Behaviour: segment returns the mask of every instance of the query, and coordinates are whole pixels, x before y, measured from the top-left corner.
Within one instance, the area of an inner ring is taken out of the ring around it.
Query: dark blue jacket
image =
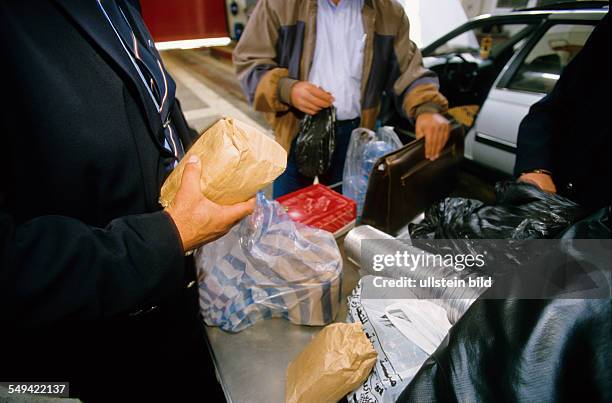
[[[141,399],[170,387],[178,377],[181,388],[205,390],[208,381],[215,383],[214,374],[205,371],[209,364],[197,296],[197,287],[186,287],[196,278],[192,258],[185,258],[176,228],[157,202],[170,154],[163,148],[162,123],[135,70],[96,1],[66,0],[0,1],[0,51],[2,87],[0,134],[3,156],[0,171],[0,342],[3,347],[0,368],[0,380],[69,380],[73,391],[87,401],[124,393],[123,384]],[[194,133],[187,126],[178,102],[172,109],[173,122],[186,148],[192,141]],[[138,11],[132,8],[131,18],[140,18]]]
[[[610,204],[610,39],[609,16],[607,15],[595,30],[583,49],[566,68],[553,91],[542,100],[534,105],[520,126],[515,171],[516,175],[535,169],[545,169],[552,172],[559,193],[572,199],[591,211]]]

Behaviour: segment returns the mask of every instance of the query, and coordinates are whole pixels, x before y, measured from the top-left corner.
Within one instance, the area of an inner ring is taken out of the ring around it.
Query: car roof
[[[572,19],[581,20],[588,19],[599,20],[609,12],[608,7],[604,8],[589,8],[565,10],[537,9],[519,10],[494,14],[484,14],[471,19],[469,22],[471,22],[483,20],[508,19],[527,17],[535,18],[539,17],[543,19],[547,18],[556,19]]]
[[[603,8],[591,8],[564,10],[539,9],[537,10],[520,10],[496,14],[487,14],[475,17],[423,48],[422,51],[425,55],[429,51],[434,49],[441,44],[466,30],[484,23],[490,22],[494,24],[499,23],[512,23],[516,20],[523,21],[522,23],[529,21],[560,20],[565,21],[585,21],[596,22],[602,19],[608,12],[608,7]]]
[[[575,10],[598,9],[609,8],[609,1],[600,0],[578,1],[567,1],[557,0],[556,3],[540,6],[533,7],[529,8],[515,9],[517,11],[525,11],[548,10]]]

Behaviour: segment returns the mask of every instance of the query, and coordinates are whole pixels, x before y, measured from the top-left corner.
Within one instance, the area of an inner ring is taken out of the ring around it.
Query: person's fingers
[[[294,106],[298,108],[301,112],[309,113],[315,110],[315,106],[307,99],[306,95],[305,95],[300,98],[300,99],[298,103],[294,104]]]
[[[255,197],[247,201],[228,206],[224,206],[223,209],[224,220],[229,224],[233,224],[241,220],[253,212],[256,204]]]
[[[307,99],[305,100],[316,106],[320,108],[326,108],[330,106],[331,106],[331,102],[328,101],[324,99],[318,97],[312,94],[308,94],[305,98]]]
[[[312,108],[303,108],[302,111],[307,114],[313,116],[317,114],[318,110],[315,109],[311,107]]]
[[[438,129],[434,127],[433,129],[432,127],[432,142],[431,159],[432,161],[437,159],[439,155],[440,151],[441,137],[437,130]]]
[[[445,141],[444,136],[445,136],[444,132],[445,132],[443,125],[440,125],[440,126],[436,128],[436,132],[435,149],[433,153],[433,158],[434,160],[438,158],[439,158],[441,152],[444,146]]]
[[[306,99],[305,102],[306,107],[310,110],[314,112],[315,114],[321,110],[322,108],[309,100],[311,99]]]
[[[317,106],[306,100],[305,100],[302,105],[303,106],[299,109],[308,114],[313,115],[317,114],[317,113],[322,109]]]
[[[442,151],[445,147],[449,139],[450,131],[450,129],[449,124],[443,124],[441,127],[441,141],[440,139],[441,144],[440,144],[438,156],[439,156]]]
[[[439,139],[438,150],[436,158],[438,158],[441,154],[446,144],[446,133],[444,128],[443,126],[439,134]]]
[[[521,177],[519,180],[520,182],[529,183],[536,186],[537,187],[543,190],[538,182],[530,178],[525,177]]]
[[[425,156],[427,159],[431,159],[432,152],[433,146],[433,140],[430,129],[429,127],[422,127],[422,134],[425,139]]]
[[[185,166],[182,176],[181,180],[181,184],[179,188],[177,193],[182,195],[199,194],[201,193],[200,181],[201,171],[201,165],[199,157],[195,155],[191,155],[188,160]]]
[[[326,103],[327,103],[328,106],[332,104],[334,100],[333,95],[328,92],[325,91],[320,88],[313,85],[313,86],[309,87],[310,96],[311,95],[317,98]]]
[[[436,159],[437,157],[438,150],[439,138],[438,134],[435,128],[431,128],[431,130],[429,135],[430,141],[431,139],[430,146],[429,159],[432,161]]]
[[[527,173],[520,176],[518,180],[521,182],[525,182],[530,183],[536,186],[542,190],[548,192],[552,193],[556,193],[557,191],[553,178],[548,175],[544,174],[532,173]]]

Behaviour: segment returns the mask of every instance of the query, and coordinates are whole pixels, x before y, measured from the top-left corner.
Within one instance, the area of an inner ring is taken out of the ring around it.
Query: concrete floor
[[[193,50],[179,50],[165,51],[161,53],[166,67],[176,82],[177,86],[177,95],[187,119],[191,126],[198,131],[202,132],[222,117],[233,117],[257,127],[268,134],[273,135],[262,115],[256,112],[249,106],[236,78],[232,64],[228,60],[213,57],[207,49],[195,49]]]

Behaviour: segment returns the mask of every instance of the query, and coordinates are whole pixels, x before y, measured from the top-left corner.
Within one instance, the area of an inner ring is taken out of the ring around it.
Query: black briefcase
[[[424,139],[414,140],[403,147],[379,159],[374,165],[373,170],[370,176],[361,220],[361,224],[372,226],[385,232],[394,235],[434,203],[447,196],[453,190],[464,150],[464,127],[457,124],[452,127],[449,140],[437,160],[431,162],[425,158],[425,144]]]

